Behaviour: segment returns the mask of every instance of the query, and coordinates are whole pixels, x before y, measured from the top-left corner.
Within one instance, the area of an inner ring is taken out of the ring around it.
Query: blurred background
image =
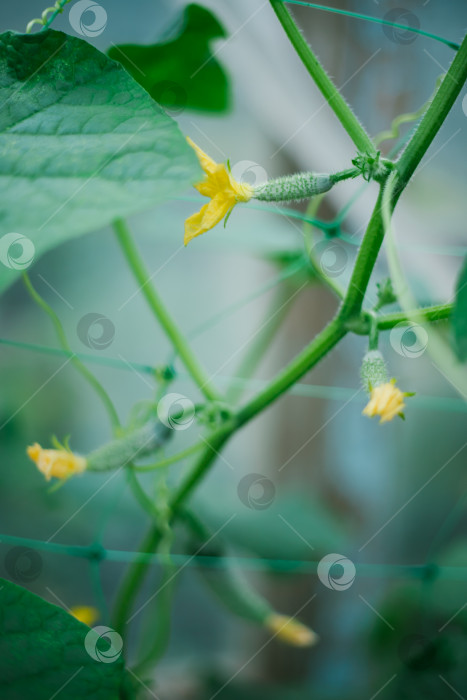
[[[201,568],[194,560],[184,567],[175,599],[170,647],[158,670],[156,692],[160,698],[404,698],[446,698],[467,695],[465,633],[467,628],[466,403],[430,358],[429,334],[421,340],[402,332],[382,335],[382,350],[399,387],[417,394],[407,402],[406,419],[382,426],[361,416],[366,398],[360,387],[359,369],[366,339],[351,335],[291,391],[235,436],[189,503],[212,531],[218,531],[243,572],[280,612],[298,616],[318,633],[321,642],[308,651],[286,647],[262,630],[232,616],[206,589]],[[336,299],[319,284],[305,285],[303,276],[283,271],[303,247],[303,223],[271,207],[238,206],[229,221],[183,248],[183,221],[199,206],[192,191],[184,197],[132,218],[129,222],[158,290],[210,374],[222,389],[234,386],[246,398],[260,388],[320,330],[336,309]],[[0,510],[1,534],[65,544],[89,545],[98,535],[107,549],[134,551],[149,523],[130,491],[123,475],[77,477],[54,493],[24,455],[26,445],[71,435],[71,446],[83,455],[112,438],[108,419],[93,393],[63,357],[2,343]],[[177,105],[166,108],[184,131],[218,162],[229,158],[235,175],[252,182],[302,170],[329,172],[347,168],[356,151],[289,44],[268,3],[263,0],[205,1],[227,33],[211,42],[211,53],[228,77],[229,110],[216,114]],[[154,377],[131,363],[160,367],[173,360],[169,343],[155,323],[123,259],[112,232],[106,229],[67,243],[39,259],[29,271],[33,284],[59,315],[74,351],[117,360],[120,366],[89,365],[110,394],[124,422],[133,403],[154,397]],[[430,38],[307,7],[289,6],[309,42],[372,136],[388,128],[398,114],[419,110],[452,60],[454,50]],[[451,300],[465,250],[465,143],[467,112],[464,90],[397,207],[394,231],[404,268],[421,305]],[[22,543],[0,542],[0,573],[56,604],[96,606],[105,625],[125,565],[104,560],[99,573],[88,561],[54,552],[17,550]],[[102,51],[123,43],[154,43],[169,38],[186,3],[174,0],[102,1],[108,15],[104,32],[86,39]],[[463,0],[347,0],[334,0],[332,7],[390,19],[460,42],[467,24],[467,7]],[[50,320],[34,305],[20,281],[7,291],[0,302],[2,340],[58,347]],[[341,224],[340,237],[319,247],[321,264],[334,279],[345,286],[376,195],[373,185],[364,188]],[[325,586],[316,575],[316,563],[328,553],[339,553],[357,566],[355,581],[344,591]],[[20,31],[45,8],[40,0],[25,0],[2,8],[2,28]],[[263,359],[252,379],[241,383],[242,360],[266,320],[271,336],[266,336]],[[329,192],[318,214],[332,221],[362,185],[349,181]],[[155,479],[153,475],[141,480],[150,493],[177,484],[191,464],[187,459]],[[178,361],[172,389],[196,403],[201,398]],[[166,451],[170,455],[197,441],[197,424],[177,433]],[[158,588],[161,571],[153,565],[138,602],[141,606]],[[149,605],[134,622],[129,655],[144,626],[153,624]],[[383,253],[368,290],[368,303],[376,300],[376,283],[388,273]],[[53,27],[76,36],[65,10]],[[108,319],[105,342],[98,343],[102,329],[89,314]],[[381,146],[386,154],[397,141],[388,139]],[[273,562],[290,562],[278,573]]]

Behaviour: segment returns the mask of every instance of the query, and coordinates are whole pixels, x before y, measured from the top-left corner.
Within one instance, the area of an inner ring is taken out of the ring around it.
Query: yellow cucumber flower
[[[36,465],[40,472],[44,474],[45,478],[49,480],[53,477],[60,479],[66,479],[74,474],[83,472],[87,466],[87,460],[83,457],[75,454],[65,447],[61,446],[57,443],[60,449],[43,449],[37,442],[34,445],[27,447],[27,453],[30,458]]]
[[[318,635],[308,627],[296,620],[285,615],[274,613],[269,616],[265,621],[265,626],[274,633],[277,638],[286,643],[300,647],[312,646],[319,640]]]
[[[74,606],[69,611],[71,615],[84,624],[90,627],[94,624],[99,617],[99,612],[96,608],[88,606]]]
[[[395,380],[390,380],[392,381],[380,384],[372,388],[370,395],[370,400],[362,413],[368,417],[381,416],[380,423],[388,422],[398,415],[404,418],[403,410],[405,406],[404,399],[407,396],[413,395],[409,392],[403,392],[395,386]]]
[[[236,181],[223,163],[218,164],[199,148],[188,136],[186,140],[195,151],[206,177],[203,181],[195,184],[195,188],[203,195],[211,198],[211,201],[203,206],[200,211],[189,217],[185,222],[185,229],[184,244],[186,245],[195,237],[211,229],[227,215],[238,202],[247,202],[252,198],[254,191],[253,187],[246,183],[240,183]]]

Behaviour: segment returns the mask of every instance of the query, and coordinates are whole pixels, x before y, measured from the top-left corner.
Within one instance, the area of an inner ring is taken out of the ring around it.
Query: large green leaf
[[[20,35],[9,32],[0,35],[0,179],[2,191],[0,206],[0,290],[9,284],[30,262],[34,248],[36,256],[64,241],[108,224],[114,219],[152,206],[181,192],[200,176],[199,163],[175,123],[148,95],[121,66],[82,40],[49,30],[33,35]]]
[[[122,690],[126,683],[123,658],[119,651],[120,645],[115,641],[105,647],[105,638],[93,637],[93,632],[61,608],[51,604],[17,585],[0,578],[0,697],[4,700],[48,700],[61,692],[63,697],[69,700],[117,700],[124,695]],[[95,660],[85,648],[99,649],[105,661]],[[107,648],[112,650],[112,655],[108,654]],[[98,646],[92,646],[95,640]]]
[[[151,95],[156,100],[168,108],[181,110],[185,108],[210,111],[222,111],[228,108],[230,99],[228,79],[222,67],[211,52],[210,43],[213,39],[226,37],[225,31],[214,15],[207,9],[195,4],[190,4],[185,9],[181,21],[164,42],[148,46],[132,45],[124,45],[116,46],[109,50],[109,56],[120,62]]]
[[[459,359],[464,362],[467,358],[467,258],[466,258],[458,280],[456,296],[452,318],[452,322],[454,349]]]

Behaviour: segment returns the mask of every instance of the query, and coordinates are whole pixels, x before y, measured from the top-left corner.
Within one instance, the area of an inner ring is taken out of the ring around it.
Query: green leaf
[[[465,361],[467,358],[467,256],[458,279],[457,285],[456,298],[452,315],[453,347],[460,361]]]
[[[176,29],[171,32],[164,42],[148,46],[134,45],[130,44],[115,46],[108,51],[110,57],[120,62],[154,99],[172,110],[188,108],[196,110],[223,111],[228,108],[230,100],[228,79],[223,69],[210,50],[210,42],[214,39],[227,37],[226,32],[214,15],[207,9],[195,4],[190,4],[185,9]]]
[[[100,661],[92,658],[86,649],[85,640],[89,649],[89,642],[98,642],[97,649],[106,654],[105,638],[92,637],[92,631],[61,608],[51,604],[13,583],[0,579],[0,697],[4,700],[16,700],[30,698],[36,700],[49,700],[61,691],[68,700],[118,700],[126,682],[122,653],[112,655],[113,661]],[[117,652],[118,646],[114,640],[111,652]]]
[[[21,35],[10,32],[0,35],[0,133],[0,180],[2,191],[0,206],[0,290],[12,282],[38,255],[64,241],[109,224],[113,219],[155,206],[158,202],[179,194],[200,177],[201,171],[195,155],[184,139],[176,124],[119,65],[82,40],[56,31],[49,30],[32,35]]]

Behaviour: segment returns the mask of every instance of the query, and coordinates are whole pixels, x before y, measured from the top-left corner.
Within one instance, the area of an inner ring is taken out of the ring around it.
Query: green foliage
[[[392,590],[384,601],[377,606],[381,616],[374,623],[370,637],[370,648],[375,658],[384,668],[384,675],[398,674],[387,690],[387,697],[396,700],[421,700],[429,697],[435,700],[443,700],[450,694],[443,677],[463,696],[467,689],[465,674],[465,665],[467,658],[466,632],[467,628],[467,612],[457,607],[458,600],[453,597],[453,592],[465,590],[465,582],[437,581],[399,585]],[[462,562],[465,563],[465,548]]]
[[[47,602],[17,585],[0,579],[0,695],[3,700],[14,700],[30,698],[36,700],[49,700],[63,688],[63,696],[70,700],[116,700],[120,697],[124,697],[123,688],[126,682],[122,655],[110,664],[93,659],[85,649],[85,640],[90,629],[60,608]]]
[[[453,341],[454,349],[459,359],[464,362],[467,358],[467,258],[466,258],[457,282],[456,298],[452,316]]]
[[[159,202],[181,192],[199,177],[199,167],[193,151],[186,143],[176,124],[121,67],[84,41],[51,29],[34,35],[20,35],[8,32],[0,36],[0,93],[3,106],[0,118],[0,173],[3,189],[0,217],[3,232],[17,232],[33,241],[36,256],[66,240],[103,227],[117,217],[150,208]],[[0,290],[11,283],[23,268],[15,269],[14,259],[11,265],[0,264]]]
[[[111,58],[121,63],[128,71],[149,93],[155,100],[171,109],[189,109],[221,112],[228,108],[230,100],[228,79],[221,65],[214,57],[209,47],[212,40],[226,37],[226,32],[214,15],[207,9],[195,4],[190,4],[185,9],[176,29],[171,31],[165,41],[148,46],[132,45],[122,45],[111,48],[108,53]]]

